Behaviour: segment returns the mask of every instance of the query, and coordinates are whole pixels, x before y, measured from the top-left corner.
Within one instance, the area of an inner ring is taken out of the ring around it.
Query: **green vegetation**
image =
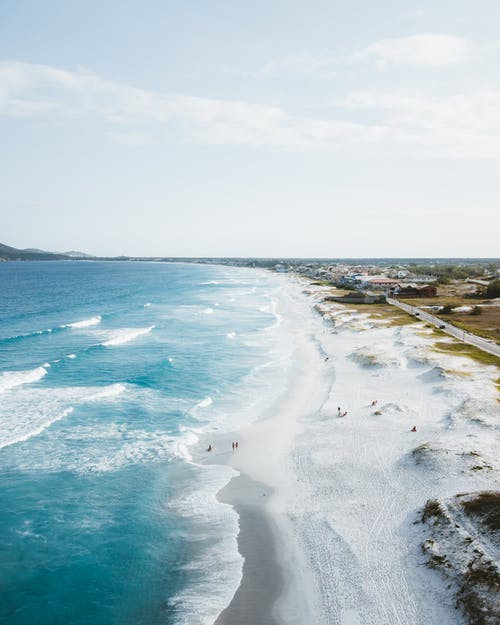
[[[410,270],[416,274],[421,275],[433,275],[438,277],[440,283],[444,284],[451,280],[471,278],[479,278],[484,277],[485,269],[494,273],[498,267],[498,263],[473,264],[418,264],[409,266]]]
[[[431,311],[434,316],[442,319],[449,323],[451,321],[455,327],[475,335],[494,341],[500,345],[500,306],[488,304],[488,300],[479,300],[479,302],[486,305],[479,306],[480,313],[475,312],[475,307],[468,311],[456,311],[448,314],[444,311]],[[446,310],[453,309],[463,305],[471,306],[471,298],[449,297],[437,297],[433,301],[436,305],[447,306]],[[400,301],[412,306],[425,306],[429,305],[429,300],[420,299],[405,299]]]
[[[500,369],[500,359],[499,357],[484,351],[474,346],[465,343],[436,341],[434,344],[435,351],[443,352],[468,357],[484,364],[497,366]]]
[[[444,305],[440,312],[442,314],[452,314],[453,312],[453,307],[451,304],[448,304]]]
[[[496,279],[491,282],[490,283],[487,288],[486,295],[487,298],[495,298],[500,297],[500,279]]]
[[[385,327],[392,327],[412,324],[418,321],[410,314],[396,307],[389,304],[355,304],[349,303],[348,305],[356,309],[357,311],[369,313],[372,318],[377,319],[382,319],[386,320]]]
[[[476,305],[476,306],[473,307],[470,313],[471,315],[476,316],[482,314],[482,310],[481,307]]]
[[[453,320],[453,325],[457,328],[486,339],[491,339],[498,343],[500,342],[500,328],[496,327],[489,327],[481,328],[476,325],[472,325],[454,317]],[[498,319],[494,322],[498,325]],[[477,316],[474,316],[474,319],[477,319]],[[467,315],[467,319],[471,315]],[[472,318],[470,321],[472,322]]]
[[[445,332],[434,326],[433,327],[433,333],[441,337],[449,336],[445,333]]]

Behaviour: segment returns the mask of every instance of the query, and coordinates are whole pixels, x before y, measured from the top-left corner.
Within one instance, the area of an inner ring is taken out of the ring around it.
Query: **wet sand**
[[[238,548],[244,559],[242,581],[230,604],[217,618],[215,625],[280,625],[281,621],[273,614],[273,608],[283,589],[283,573],[278,557],[275,538],[270,519],[266,513],[265,506],[266,500],[272,493],[270,488],[243,475],[233,478],[230,482],[218,495],[219,500],[234,506],[240,517],[240,532],[238,538]]]

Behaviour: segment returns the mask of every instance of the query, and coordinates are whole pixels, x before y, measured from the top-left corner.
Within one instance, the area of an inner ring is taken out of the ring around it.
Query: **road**
[[[422,320],[432,324],[448,334],[464,342],[474,346],[484,351],[494,355],[500,357],[500,345],[463,330],[415,306],[409,305],[388,297],[387,302],[392,305],[394,305],[413,315],[418,313],[418,317]]]

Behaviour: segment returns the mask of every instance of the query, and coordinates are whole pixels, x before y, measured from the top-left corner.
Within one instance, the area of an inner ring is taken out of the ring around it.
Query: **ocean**
[[[282,323],[279,294],[287,288],[286,278],[262,270],[178,263],[51,261],[0,263],[0,486],[2,495],[0,514],[0,622],[11,625],[210,624],[229,602],[241,579],[242,561],[237,549],[238,518],[231,507],[217,501],[216,494],[236,473],[222,462],[229,451],[214,448],[212,455],[221,454],[221,464],[203,464],[196,460],[221,432],[232,432],[255,420],[285,387],[292,356],[289,325]]]

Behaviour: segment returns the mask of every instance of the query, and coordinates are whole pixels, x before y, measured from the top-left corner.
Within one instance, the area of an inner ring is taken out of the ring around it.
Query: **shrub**
[[[496,279],[489,283],[489,284],[487,288],[486,295],[489,298],[493,298],[500,297],[500,279]]]
[[[472,315],[478,315],[482,314],[482,310],[481,307],[476,305],[476,306],[473,307],[470,313]]]
[[[441,314],[450,314],[453,312],[453,308],[452,305],[448,304],[442,307]]]

